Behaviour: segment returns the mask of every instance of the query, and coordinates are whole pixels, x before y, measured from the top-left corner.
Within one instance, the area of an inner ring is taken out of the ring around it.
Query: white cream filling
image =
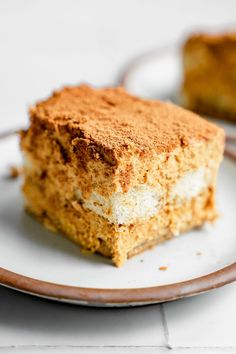
[[[152,216],[157,213],[160,195],[157,189],[144,184],[131,189],[126,193],[120,193],[122,192],[114,193],[110,198],[106,198],[95,192],[92,193],[89,199],[83,200],[81,193],[78,189],[76,193],[77,198],[83,201],[83,207],[88,209],[101,216],[109,220],[109,222],[119,224],[129,224],[133,220],[140,218],[148,218]]]
[[[139,218],[146,219],[156,215],[160,207],[161,198],[163,191],[156,187],[151,187],[147,184],[143,184],[132,188],[126,193],[119,192],[113,194],[110,198],[106,198],[95,192],[92,193],[89,199],[83,199],[81,192],[77,189],[76,194],[77,198],[81,200],[83,204],[83,207],[92,211],[98,215],[104,217],[112,223],[121,224],[129,224]],[[209,172],[203,167],[195,171],[186,173],[186,175],[181,178],[172,189],[169,196],[170,200],[176,199],[177,198],[181,200],[188,200],[197,196],[200,192],[206,188],[209,183]]]
[[[182,199],[186,199],[188,200],[197,196],[202,190],[206,188],[209,182],[207,176],[206,169],[203,167],[195,171],[189,172],[178,181],[172,189],[170,196],[171,199],[179,198]]]

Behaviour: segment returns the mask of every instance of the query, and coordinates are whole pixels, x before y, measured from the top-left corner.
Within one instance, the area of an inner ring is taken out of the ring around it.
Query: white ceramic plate
[[[166,47],[157,49],[143,54],[133,59],[127,65],[120,80],[120,84],[124,86],[130,93],[144,98],[148,98],[175,101],[177,97],[177,93],[181,85],[182,79],[182,68],[181,49],[177,46],[166,46]]]
[[[0,258],[0,283],[16,289],[52,299],[87,305],[106,306],[132,306],[166,301],[199,293],[235,280],[236,276],[235,258],[236,242],[235,219],[236,199],[234,199],[236,179],[236,164],[226,158],[220,170],[217,199],[221,216],[214,226],[209,226],[178,237],[127,261],[123,268],[115,268],[109,260],[98,255],[83,255],[77,246],[62,236],[48,232],[39,224],[24,212],[22,198],[20,190],[21,179],[12,180],[7,178],[9,164],[21,164],[17,137],[13,136],[0,142],[0,152],[1,156],[0,167],[0,233],[1,237]],[[164,272],[158,269],[162,266],[168,267]]]

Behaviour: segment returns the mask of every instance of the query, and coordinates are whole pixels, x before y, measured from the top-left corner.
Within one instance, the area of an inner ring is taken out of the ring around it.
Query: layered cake
[[[32,214],[48,228],[59,231],[88,251],[97,252],[112,259],[115,265],[120,266],[130,257],[152,246],[216,218],[215,200],[216,178],[224,147],[224,134],[223,130],[192,113],[171,103],[139,99],[128,94],[121,88],[94,89],[85,85],[77,87],[68,87],[56,92],[49,98],[35,105],[30,111],[30,129],[21,133],[21,146],[24,157],[24,182],[23,189],[26,210]]]
[[[202,114],[234,121],[236,121],[236,32],[219,35],[201,34],[191,36],[186,42],[183,49],[183,72],[184,78],[182,90],[182,104],[187,108]]]

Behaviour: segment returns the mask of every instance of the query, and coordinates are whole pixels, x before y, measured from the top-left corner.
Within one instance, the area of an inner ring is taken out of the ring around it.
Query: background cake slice
[[[186,42],[183,49],[183,74],[184,78],[182,90],[182,103],[185,107],[202,114],[236,121],[236,32],[219,35],[201,34],[191,36]]]
[[[30,128],[21,135],[21,143],[25,164],[24,171],[25,179],[23,187],[26,209],[51,229],[62,231],[67,236],[87,250],[100,253],[111,258],[117,266],[121,266],[127,258],[165,240],[202,224],[207,221],[213,221],[217,214],[215,208],[215,194],[217,171],[222,158],[224,143],[224,135],[223,130],[192,113],[169,103],[141,99],[128,95],[122,88],[94,89],[84,85],[77,87],[67,88],[55,93],[48,99],[38,104],[30,110]]]

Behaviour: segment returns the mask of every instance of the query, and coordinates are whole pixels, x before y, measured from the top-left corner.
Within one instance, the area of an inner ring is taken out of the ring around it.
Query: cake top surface
[[[203,42],[207,45],[212,45],[231,44],[235,45],[236,43],[236,29],[235,31],[222,33],[196,33],[192,35],[187,39],[187,43],[196,42]]]
[[[116,88],[94,89],[86,85],[82,85],[77,87],[67,87],[53,94],[50,98],[37,104],[31,110],[31,118],[57,130],[63,127],[75,137],[77,135],[87,140],[89,144],[102,147],[111,150],[119,155],[130,149],[134,150],[138,153],[143,154],[153,151],[157,153],[170,152],[176,148],[182,146],[186,146],[197,140],[207,141],[213,138],[221,129],[199,117],[198,115],[183,109],[171,103],[166,103],[154,100],[141,99],[130,95],[122,88]]]

